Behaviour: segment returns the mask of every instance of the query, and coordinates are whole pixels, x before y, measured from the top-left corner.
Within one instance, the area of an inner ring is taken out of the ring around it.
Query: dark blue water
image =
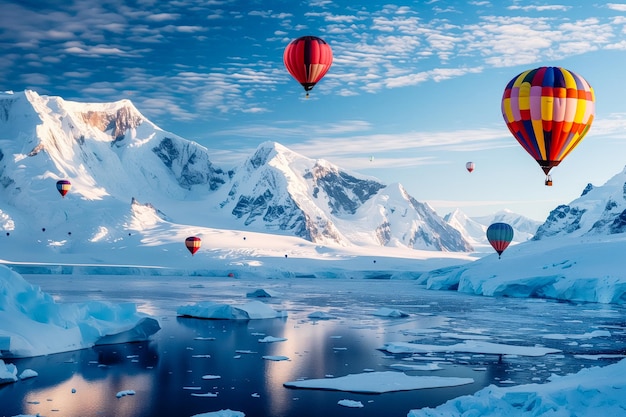
[[[180,280],[174,278],[82,277],[28,276],[29,280],[64,302],[104,299],[115,301],[133,301],[160,320],[162,328],[149,342],[106,346],[55,355],[7,361],[16,365],[19,371],[30,367],[38,372],[38,377],[0,387],[0,416],[37,413],[44,416],[188,416],[227,408],[244,412],[246,416],[406,416],[409,410],[428,406],[433,407],[458,396],[473,393],[490,384],[502,386],[546,381],[550,375],[575,372],[586,366],[606,365],[616,360],[591,361],[574,357],[579,354],[624,354],[624,310],[619,306],[581,305],[533,300],[498,299],[424,290],[407,281],[338,281],[309,279],[250,281],[195,278]],[[389,371],[392,364],[427,364],[437,360],[442,370],[406,372],[410,375],[470,377],[476,382],[461,387],[419,390],[370,395],[335,391],[288,389],[282,383],[303,378],[322,378],[374,371]],[[434,344],[459,343],[463,337],[488,337],[490,342],[532,346],[538,344],[563,350],[562,354],[534,358],[458,353],[441,353],[415,360],[409,354],[391,355],[378,349],[387,341],[415,341]],[[203,320],[177,317],[175,311],[177,306],[200,300],[236,303],[246,302],[245,293],[254,288],[272,289],[283,293],[280,297],[264,300],[275,308],[289,311],[289,318],[246,321]],[[409,318],[395,319],[372,316],[380,306],[398,308],[411,314]],[[316,321],[306,318],[312,311],[324,311],[338,316],[335,320]],[[583,339],[580,335],[599,329],[610,331],[611,336]],[[343,399],[361,401],[363,408],[345,408],[336,403]],[[259,343],[264,336],[284,337],[286,342]],[[287,361],[263,360],[264,355],[287,356]],[[117,398],[116,393],[134,389],[135,395]],[[544,337],[549,334],[562,334],[564,338]],[[193,396],[208,393],[215,394],[209,397]],[[220,376],[203,380],[202,376]]]

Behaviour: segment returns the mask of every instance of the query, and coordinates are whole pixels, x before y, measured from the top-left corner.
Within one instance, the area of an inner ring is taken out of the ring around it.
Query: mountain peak
[[[253,156],[248,159],[248,163],[255,169],[260,167],[260,166],[268,164],[269,161],[279,154],[290,152],[290,150],[276,142],[270,141],[265,141],[258,146],[253,155]]]
[[[343,245],[400,246],[417,249],[466,252],[472,249],[456,229],[449,226],[425,203],[418,202],[398,183],[387,186],[374,178],[349,172],[326,160],[307,158],[274,141],[263,142],[243,164],[229,172],[213,167],[206,148],[162,130],[141,115],[129,99],[109,103],[79,103],[26,90],[20,93],[0,93],[0,126],[8,139],[0,144],[0,180],[4,186],[0,191],[0,202],[25,213],[22,218],[33,217],[14,228],[40,227],[43,220],[47,229],[66,227],[69,218],[79,222],[86,238],[92,226],[98,235],[123,236],[124,228],[149,231],[155,228],[173,230],[190,221],[190,208],[172,209],[183,205],[182,201],[202,202],[202,210],[194,215],[195,227],[229,227],[265,233],[288,234],[321,244]],[[61,201],[55,187],[57,179],[71,180],[72,192]],[[150,201],[156,204],[140,205],[137,201]],[[156,206],[163,207],[167,216],[156,210]],[[129,200],[133,201],[131,213],[127,210]],[[79,242],[79,233],[74,233],[73,240]]]
[[[535,237],[536,240],[554,236],[570,235],[574,236],[611,234],[626,233],[626,169],[610,178],[604,185],[597,187],[587,184],[580,197],[567,204],[561,205],[551,211],[544,224],[540,226]]]

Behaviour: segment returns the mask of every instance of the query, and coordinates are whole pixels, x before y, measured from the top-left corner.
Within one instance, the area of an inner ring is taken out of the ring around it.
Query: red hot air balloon
[[[191,237],[186,238],[185,243],[186,246],[189,251],[192,255],[192,256],[200,249],[201,243],[201,239],[198,237],[193,236]]]
[[[319,82],[329,69],[332,63],[333,55],[330,46],[321,38],[314,36],[304,36],[296,39],[287,45],[284,51],[283,59],[285,67],[295,80],[299,82],[305,89],[307,98],[309,95],[309,91]]]
[[[466,166],[467,171],[471,173],[473,171],[475,167],[475,163],[473,162],[468,162],[467,161]]]
[[[514,234],[513,228],[509,224],[505,223],[497,222],[499,223],[494,223],[489,226],[486,232],[487,237],[490,244],[496,251],[500,257],[503,252],[509,245],[513,238]]]
[[[559,67],[540,67],[520,74],[509,82],[504,91],[501,104],[502,115],[509,130],[520,144],[538,163],[546,175],[546,185],[553,185],[549,174],[550,170],[561,162],[582,140],[587,133],[594,119],[595,111],[595,94],[593,88],[578,74]]]
[[[72,186],[70,181],[68,180],[60,180],[56,182],[56,187],[58,191],[61,195],[63,197],[70,191],[71,187]]]

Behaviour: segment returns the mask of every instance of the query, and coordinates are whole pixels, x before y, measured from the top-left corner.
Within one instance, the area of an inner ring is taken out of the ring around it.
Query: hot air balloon
[[[500,257],[503,252],[509,245],[513,238],[514,232],[512,227],[506,223],[498,222],[490,225],[487,230],[486,233],[487,238],[492,247],[494,248]]]
[[[558,165],[582,140],[587,133],[593,121],[595,113],[595,96],[593,88],[580,75],[559,67],[541,67],[521,73],[511,80],[505,88],[501,105],[502,114],[508,128],[519,143],[539,164],[546,176],[546,185],[553,185],[549,173],[552,168]]]
[[[198,237],[193,236],[191,237],[186,238],[185,243],[186,246],[189,251],[192,255],[192,256],[200,249],[201,243],[201,239]]]
[[[471,173],[474,169],[475,167],[475,163],[470,161],[466,163],[466,167],[467,171]]]
[[[56,182],[56,187],[58,191],[61,195],[63,197],[70,191],[71,187],[72,186],[70,181],[68,180],[60,180]]]
[[[331,66],[333,57],[331,47],[322,39],[315,36],[304,36],[296,39],[287,45],[284,51],[283,59],[285,67],[295,80],[299,82],[304,88],[306,92],[306,97],[310,96],[308,92],[322,79]]]

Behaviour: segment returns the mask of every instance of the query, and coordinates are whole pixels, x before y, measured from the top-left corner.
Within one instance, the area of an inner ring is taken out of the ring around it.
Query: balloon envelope
[[[538,163],[546,175],[566,157],[582,140],[587,133],[594,119],[595,111],[595,94],[593,88],[580,75],[559,67],[539,67],[522,73],[512,79],[505,88],[501,104],[501,109],[504,120],[511,133],[522,146]]]
[[[329,69],[332,63],[333,56],[330,46],[321,38],[314,36],[304,36],[296,39],[287,45],[284,51],[283,58],[284,64],[289,73],[302,85],[307,93],[319,82]]]
[[[201,243],[201,239],[198,237],[192,236],[194,237],[189,237],[185,239],[185,244],[190,253],[193,255],[200,249]]]
[[[504,250],[508,247],[513,238],[514,234],[513,228],[509,224],[505,223],[497,222],[499,223],[494,223],[489,226],[486,232],[487,238],[492,247],[495,249],[499,256],[501,255]]]
[[[468,162],[467,161],[466,166],[467,171],[471,173],[474,170],[475,166],[474,162]]]
[[[68,180],[60,180],[56,182],[56,187],[58,191],[61,195],[63,197],[70,191],[71,187],[71,182]]]

